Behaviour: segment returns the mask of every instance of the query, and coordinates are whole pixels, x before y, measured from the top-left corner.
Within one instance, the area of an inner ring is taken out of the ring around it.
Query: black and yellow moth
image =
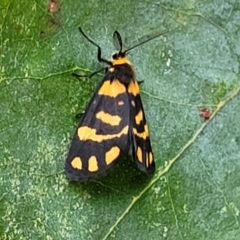
[[[73,181],[85,181],[97,178],[106,174],[109,169],[113,167],[117,160],[124,155],[130,154],[140,170],[150,175],[154,173],[155,169],[155,163],[150,140],[149,131],[144,112],[142,101],[140,95],[139,83],[135,78],[135,72],[130,62],[126,57],[127,53],[132,49],[160,35],[153,37],[126,50],[123,50],[123,46],[122,39],[118,31],[115,31],[113,35],[115,45],[117,45],[118,52],[113,55],[111,62],[101,57],[101,48],[92,40],[79,28],[80,31],[86,39],[98,48],[98,61],[108,65],[105,75],[99,84],[88,105],[82,117],[74,135],[66,161],[65,167],[65,171],[67,178]]]

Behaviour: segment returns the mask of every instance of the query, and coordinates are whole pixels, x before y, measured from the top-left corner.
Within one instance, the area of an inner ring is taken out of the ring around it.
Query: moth
[[[74,135],[66,161],[65,168],[65,172],[68,179],[74,181],[86,181],[97,178],[104,175],[114,166],[118,159],[128,154],[130,154],[140,170],[150,175],[154,173],[155,169],[154,154],[153,155],[150,139],[149,128],[146,119],[140,94],[139,83],[136,79],[134,70],[131,63],[126,56],[130,50],[151,40],[161,35],[161,34],[146,40],[126,50],[123,49],[123,44],[122,39],[118,31],[114,31],[113,36],[115,46],[118,50],[112,57],[111,61],[102,58],[101,49],[98,45],[83,32],[82,28],[79,28],[80,33],[91,43],[96,46],[98,50],[97,57],[98,61],[106,64],[107,66],[105,74],[95,91],[82,117]]]

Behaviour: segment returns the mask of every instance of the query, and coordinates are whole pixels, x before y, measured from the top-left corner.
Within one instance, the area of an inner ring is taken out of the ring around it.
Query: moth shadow
[[[121,160],[109,171],[107,175],[96,180],[85,182],[69,182],[69,185],[77,192],[82,191],[86,191],[92,196],[102,197],[104,198],[109,194],[120,195],[127,194],[125,195],[132,194],[138,191],[143,189],[143,187],[147,185],[149,181],[151,181],[152,176],[149,176],[139,170],[134,162],[132,162],[130,158],[126,157]]]

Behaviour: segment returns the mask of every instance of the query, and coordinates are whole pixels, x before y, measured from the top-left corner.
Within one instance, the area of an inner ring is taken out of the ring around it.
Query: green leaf
[[[0,4],[0,46],[1,50],[0,67],[0,126],[1,130],[0,147],[0,239],[7,239],[199,239],[240,239],[240,193],[239,182],[240,160],[240,93],[239,67],[240,47],[240,6],[238,1],[156,1],[65,1],[51,0],[51,4],[45,1],[17,1],[3,0]],[[156,174],[150,179],[140,173],[129,159],[124,159],[104,178],[96,181],[82,184],[68,182],[63,171],[66,156],[77,121],[74,116],[84,109],[102,76],[98,74],[91,79],[76,80],[71,75],[72,71],[84,74],[98,70],[102,65],[97,62],[97,49],[83,38],[78,31],[79,25],[102,47],[103,55],[109,59],[114,49],[112,42],[112,32],[117,29],[126,38],[128,47],[142,38],[156,34],[168,29],[168,33],[131,51],[129,57],[136,70],[137,78],[145,81],[141,85],[143,101],[151,132],[151,138],[157,166]],[[213,113],[209,120],[203,119],[199,114],[207,108]]]

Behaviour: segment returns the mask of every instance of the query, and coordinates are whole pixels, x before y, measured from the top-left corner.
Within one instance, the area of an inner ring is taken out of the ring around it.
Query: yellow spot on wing
[[[110,124],[112,126],[118,126],[121,120],[121,118],[119,116],[115,115],[114,116],[104,112],[105,111],[101,111],[96,114],[96,118],[100,120],[105,123]]]
[[[71,164],[73,168],[81,170],[82,168],[82,162],[80,158],[81,157],[75,157],[71,162]]]
[[[109,151],[105,153],[105,158],[107,166],[108,165],[110,164],[119,156],[120,150],[118,147],[114,146],[115,147],[112,147]]]
[[[110,97],[114,97],[114,98],[118,96],[118,95],[126,92],[126,90],[125,86],[116,79],[115,79],[111,81],[109,80],[105,81],[101,87],[100,88],[98,92],[99,95],[104,95]]]
[[[143,160],[142,155],[142,151],[140,147],[138,147],[137,150],[137,156],[139,161],[142,162]]]
[[[126,58],[124,57],[120,57],[117,59],[113,59],[112,63],[113,65],[117,65],[126,64],[131,65],[130,61]]]
[[[97,160],[95,156],[91,156],[88,161],[88,169],[90,172],[94,172],[98,170],[98,164]]]
[[[139,133],[136,128],[133,128],[133,133],[140,138],[147,139],[145,138],[149,137],[149,132],[147,124],[145,124],[144,127],[144,132]]]
[[[140,123],[143,119],[143,113],[141,109],[135,117],[135,120],[136,124],[140,124]]]
[[[132,80],[128,86],[128,92],[135,96],[136,96],[140,93],[139,86],[137,82],[138,81],[134,81]]]
[[[97,142],[101,142],[105,140],[109,140],[115,138],[119,138],[123,135],[126,135],[128,132],[129,127],[127,126],[124,127],[119,133],[115,134],[105,134],[107,135],[96,134],[96,129],[87,127],[88,126],[85,126],[78,128],[78,136],[80,140],[84,141],[89,140]]]
[[[147,152],[145,152],[146,162],[146,167],[150,166],[149,165],[149,161]]]
[[[149,163],[150,165],[153,161],[153,155],[151,151],[149,154]]]

